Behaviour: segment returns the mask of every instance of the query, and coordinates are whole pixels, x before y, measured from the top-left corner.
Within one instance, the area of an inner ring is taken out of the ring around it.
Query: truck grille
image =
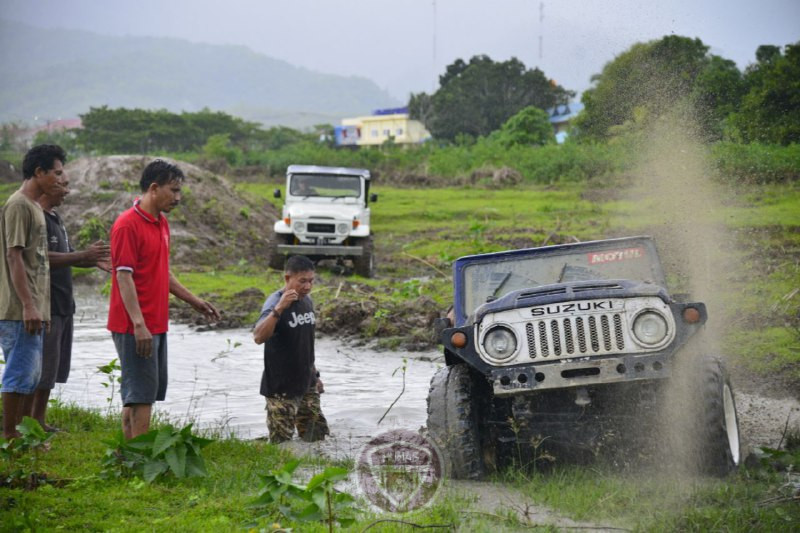
[[[308,233],[335,233],[335,224],[313,223],[308,223],[307,228]]]
[[[583,356],[592,356],[612,352],[625,351],[625,340],[623,324],[624,316],[618,312],[598,315],[546,319],[529,322],[525,326],[529,356],[531,359],[552,357]]]

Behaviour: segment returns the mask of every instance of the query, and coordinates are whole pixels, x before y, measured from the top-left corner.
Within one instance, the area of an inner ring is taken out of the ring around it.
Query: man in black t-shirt
[[[47,406],[50,394],[56,383],[66,383],[70,369],[73,331],[73,316],[75,312],[71,270],[71,266],[96,267],[110,272],[110,250],[108,244],[101,241],[96,242],[84,251],[75,251],[70,244],[66,230],[60,217],[53,209],[61,204],[69,192],[69,179],[65,172],[59,179],[59,188],[51,193],[43,195],[37,200],[44,212],[47,228],[48,259],[50,266],[51,325],[44,335],[41,377],[34,393],[30,416],[38,420],[46,431],[56,431],[57,429],[46,424],[45,419]]]
[[[314,264],[306,256],[293,256],[287,260],[285,270],[285,287],[271,294],[266,300],[254,330],[254,341],[259,345],[264,343],[264,372],[262,376],[260,392],[267,400],[267,421],[271,442],[276,443],[291,440],[296,426],[300,438],[306,441],[322,440],[329,432],[327,422],[321,410],[320,397],[323,387],[315,366],[314,337],[316,318],[310,296],[314,278]]]

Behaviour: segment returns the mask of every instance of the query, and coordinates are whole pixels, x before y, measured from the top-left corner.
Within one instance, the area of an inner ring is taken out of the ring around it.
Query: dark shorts
[[[131,404],[151,404],[165,399],[168,378],[167,369],[167,334],[153,335],[151,358],[145,358],[136,354],[136,343],[134,335],[112,332],[112,337],[120,360],[121,372],[121,390],[122,402],[125,407]]]
[[[53,389],[56,383],[66,383],[69,375],[71,363],[71,352],[73,340],[73,315],[66,316],[55,315],[51,316],[50,330],[44,334],[42,365],[42,370],[37,389],[49,390]]]

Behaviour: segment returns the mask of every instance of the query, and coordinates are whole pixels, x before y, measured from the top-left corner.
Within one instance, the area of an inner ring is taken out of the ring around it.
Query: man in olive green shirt
[[[37,200],[42,194],[54,194],[60,189],[59,179],[64,174],[63,165],[67,158],[62,148],[54,145],[40,145],[29,150],[23,161],[23,184],[7,201],[0,217],[0,327],[0,341],[5,361],[2,380],[3,437],[7,439],[21,436],[16,429],[24,414],[28,413],[41,372],[43,332],[50,318],[50,288],[46,225],[43,211]]]

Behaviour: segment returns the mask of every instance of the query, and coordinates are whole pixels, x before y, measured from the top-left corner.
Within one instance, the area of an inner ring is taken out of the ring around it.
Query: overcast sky
[[[317,71],[368,77],[404,102],[410,92],[433,91],[445,65],[483,53],[499,61],[515,56],[529,67],[539,66],[545,74],[567,88],[580,91],[590,86],[590,77],[601,70],[603,65],[634,43],[673,34],[700,38],[714,53],[733,60],[742,68],[753,61],[755,49],[761,44],[783,45],[800,41],[800,0],[361,0],[0,0],[0,17],[39,26],[87,30],[108,35],[170,36],[198,42],[244,45],[256,51]]]

